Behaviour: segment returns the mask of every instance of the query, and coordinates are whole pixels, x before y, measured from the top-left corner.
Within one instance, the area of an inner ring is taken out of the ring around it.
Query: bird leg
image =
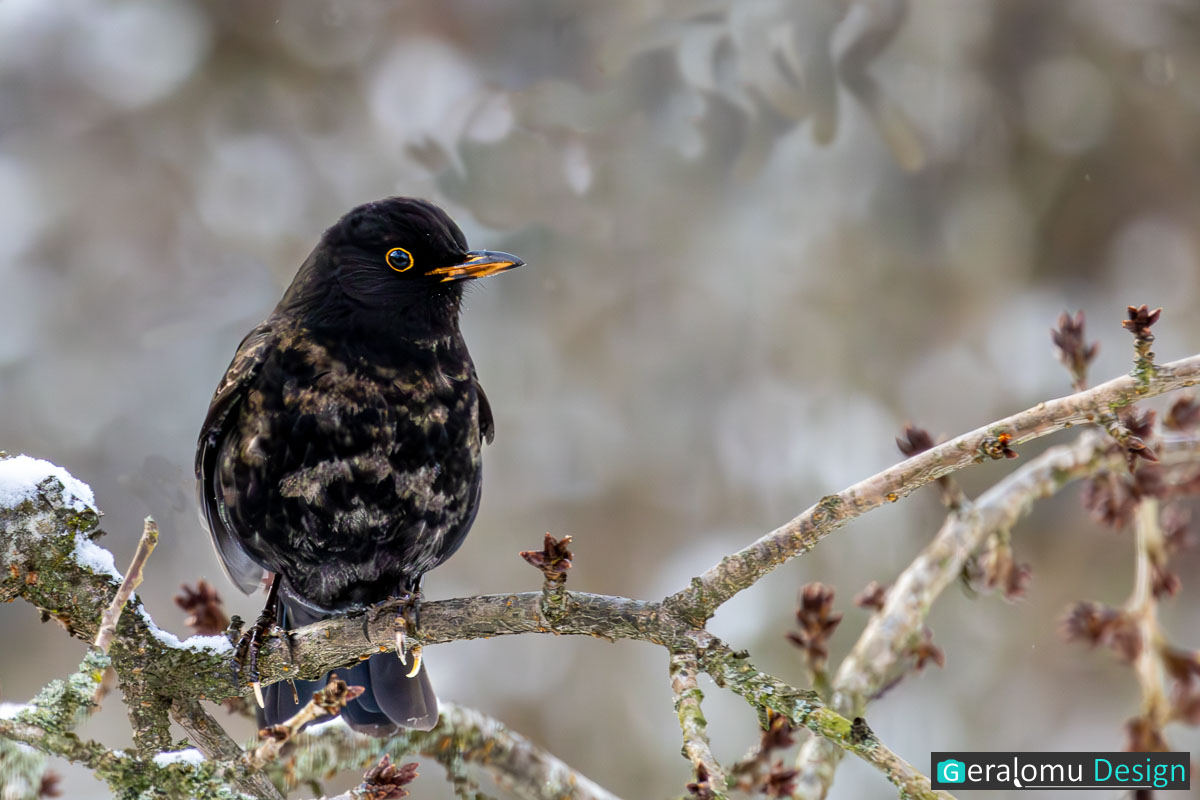
[[[243,667],[246,666],[256,700],[260,708],[265,707],[257,664],[259,653],[268,635],[277,622],[277,599],[281,582],[277,574],[272,581],[264,609],[251,629],[242,635],[235,650],[232,662],[235,682],[240,683]]]
[[[398,596],[401,603],[395,622],[396,652],[402,664],[407,664],[407,633],[418,628],[419,624],[420,589],[412,591],[405,591]],[[413,665],[406,677],[412,678],[419,674],[422,661],[422,648],[420,644],[412,644],[411,649]]]

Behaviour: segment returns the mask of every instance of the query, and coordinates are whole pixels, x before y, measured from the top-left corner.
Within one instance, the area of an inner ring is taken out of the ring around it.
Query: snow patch
[[[189,748],[178,751],[169,751],[156,754],[152,759],[157,766],[164,767],[174,764],[180,764],[199,765],[205,761],[205,757],[197,748]]]
[[[351,730],[340,714],[332,719],[310,725],[304,732],[307,736],[319,736],[327,732],[332,732],[340,729]]]
[[[221,654],[232,652],[233,646],[224,635],[194,635],[185,640],[181,640],[178,636],[157,626],[150,617],[143,607],[137,608],[152,636],[169,648],[179,648]]]
[[[98,574],[107,574],[119,583],[123,578],[122,574],[116,569],[113,553],[88,539],[82,534],[77,533],[74,555],[80,565]]]
[[[26,704],[22,704],[6,702],[0,702],[0,719],[7,720],[12,719],[29,708]]]
[[[63,503],[79,513],[86,510],[97,511],[93,491],[88,485],[77,479],[64,469],[44,460],[22,455],[0,460],[0,507],[14,507],[28,500],[36,499],[39,485],[49,477],[55,477],[63,486]]]

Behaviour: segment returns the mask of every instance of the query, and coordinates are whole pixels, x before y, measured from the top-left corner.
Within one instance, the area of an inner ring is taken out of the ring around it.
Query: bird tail
[[[364,692],[345,706],[341,715],[353,729],[375,736],[389,736],[402,727],[423,730],[431,730],[438,721],[438,704],[425,664],[414,678],[406,677],[410,667],[402,663],[395,653],[379,653],[348,669],[334,670],[335,674],[349,685],[364,687]],[[280,724],[296,714],[329,681],[327,675],[316,681],[279,682],[264,688],[264,707],[258,710],[260,728]],[[290,607],[281,601],[279,623],[286,629],[316,622],[320,618],[307,609]]]

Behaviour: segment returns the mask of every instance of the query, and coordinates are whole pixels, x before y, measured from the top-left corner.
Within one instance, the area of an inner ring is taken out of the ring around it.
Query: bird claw
[[[395,634],[396,652],[401,664],[408,665],[408,651],[411,647],[414,663],[408,677],[413,677],[419,672],[421,660],[419,644],[408,645],[408,634],[410,630],[416,629],[418,625],[419,605],[420,596],[418,592],[405,592],[400,598],[400,608],[395,619]]]
[[[395,636],[396,652],[399,659],[402,664],[407,664],[406,647],[406,637],[407,621],[404,616],[397,616],[395,622]]]
[[[414,678],[419,674],[422,666],[422,653],[423,647],[419,644],[415,644],[412,649],[413,665],[407,674],[406,678]]]
[[[245,668],[256,700],[260,708],[266,708],[257,664],[259,654],[269,633],[275,626],[276,620],[275,605],[277,594],[277,587],[273,584],[266,606],[253,627],[242,635],[236,647],[232,661],[235,682],[240,684],[243,670]]]

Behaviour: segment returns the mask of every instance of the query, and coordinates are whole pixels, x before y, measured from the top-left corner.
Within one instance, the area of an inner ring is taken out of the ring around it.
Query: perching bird
[[[515,255],[469,249],[463,233],[444,211],[426,201],[396,197],[356,207],[326,231],[271,315],[245,337],[216,391],[199,437],[196,461],[200,506],[226,573],[246,594],[260,587],[265,572],[275,575],[258,635],[275,621],[287,630],[396,597],[416,597],[423,574],[448,559],[462,543],[476,515],[481,487],[481,443],[493,437],[493,417],[458,325],[464,282],[523,265]],[[384,736],[401,726],[428,730],[437,722],[437,702],[425,670],[409,667],[395,654],[381,653],[338,676],[366,690],[342,712],[348,724]],[[296,681],[296,697],[287,681],[266,687],[260,721],[271,726],[291,717],[324,681]],[[251,676],[259,692],[254,664],[258,642],[251,642]]]

